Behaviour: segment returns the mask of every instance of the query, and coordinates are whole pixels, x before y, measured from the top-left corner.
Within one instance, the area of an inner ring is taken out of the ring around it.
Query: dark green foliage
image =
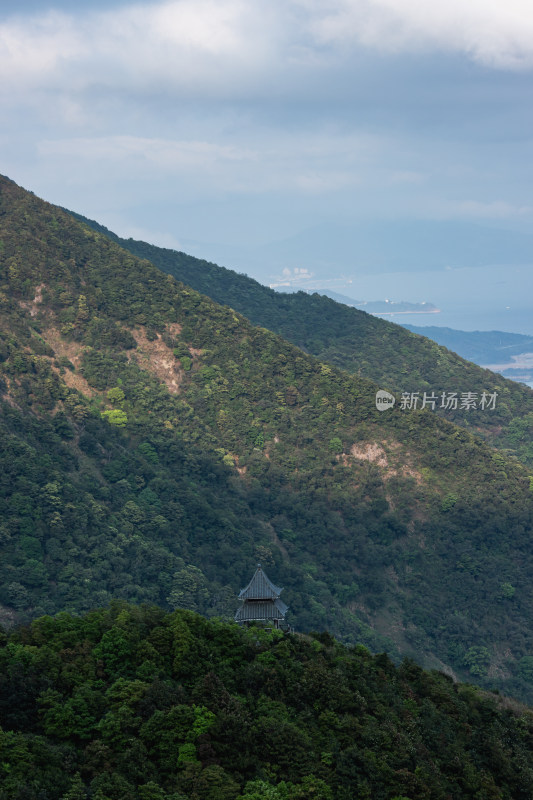
[[[0,800],[80,800],[88,797],[121,800],[346,800],[368,797],[377,800],[472,799],[529,800],[533,793],[533,713],[471,686],[456,684],[440,672],[425,672],[408,659],[397,669],[384,653],[373,658],[363,647],[345,648],[328,635],[306,637],[253,628],[247,630],[182,611],[166,614],[156,607],[134,607],[115,602],[109,610],[93,611],[80,618],[62,614],[38,619],[28,628],[15,629],[0,646],[0,675],[25,675],[26,680],[2,688],[0,712]]]
[[[494,451],[466,431],[429,412],[376,411],[374,383],[318,361],[264,328],[256,328],[231,309],[221,307],[9,182],[1,180],[0,235],[5,244],[0,263],[0,369],[2,413],[0,420],[0,596],[5,622],[63,610],[83,611],[116,597],[230,617],[235,611],[235,597],[260,559],[284,589],[294,625],[300,630],[327,628],[345,640],[416,657],[432,665],[449,665],[456,673],[527,698],[533,697],[526,660],[533,653],[531,573],[532,498],[529,473],[517,462]],[[54,354],[35,351],[36,330]]]

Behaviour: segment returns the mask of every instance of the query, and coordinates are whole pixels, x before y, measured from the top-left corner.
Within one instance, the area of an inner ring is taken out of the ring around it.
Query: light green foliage
[[[215,714],[210,711],[204,706],[193,706],[194,716],[194,720],[192,730],[193,737],[196,738],[205,734],[214,723],[216,719]]]
[[[446,512],[453,508],[457,502],[458,498],[456,494],[452,493],[448,493],[443,500],[441,506],[441,511]]]
[[[177,763],[178,767],[183,767],[188,764],[195,764],[199,763],[197,757],[196,752],[196,748],[194,744],[189,742],[184,744],[180,745],[177,756]]]
[[[295,786],[290,795],[291,800],[334,800],[334,795],[332,790],[323,779],[317,778],[313,775],[309,775],[304,777],[301,783]]]
[[[175,573],[172,580],[172,589],[168,597],[168,603],[173,608],[185,608],[195,611],[204,606],[209,597],[208,582],[200,569],[192,565],[188,565],[181,570]]]
[[[468,648],[463,660],[472,675],[477,677],[481,677],[487,673],[488,664],[490,663],[490,655],[488,650],[486,647],[478,646]]]
[[[127,415],[123,410],[117,409],[105,410],[107,411],[102,412],[101,416],[112,425],[119,427],[125,427],[128,421]]]
[[[262,780],[255,780],[247,783],[243,793],[236,800],[290,800],[289,788],[285,782],[274,785],[268,783]]]
[[[87,792],[83,782],[79,773],[77,773],[72,780],[69,790],[64,794],[62,796],[60,800],[86,800],[87,796]]]
[[[500,585],[500,597],[503,599],[510,599],[514,597],[516,590],[512,584],[508,582],[505,582]]]
[[[329,450],[334,453],[341,453],[343,448],[342,445],[342,440],[338,437],[334,437],[330,440],[329,445]]]
[[[111,388],[107,392],[107,399],[114,405],[118,405],[122,403],[125,399],[125,395],[122,389],[118,387]]]
[[[149,781],[149,782],[138,787],[137,791],[138,795],[138,800],[168,800],[168,795],[164,792],[162,788],[153,781]]]
[[[158,464],[159,458],[156,450],[152,444],[148,442],[144,442],[139,445],[137,449],[140,454],[152,464]]]

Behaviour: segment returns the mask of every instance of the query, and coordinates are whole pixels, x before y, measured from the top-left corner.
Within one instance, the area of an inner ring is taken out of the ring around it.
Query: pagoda
[[[252,622],[265,622],[273,624],[274,628],[279,628],[284,619],[288,608],[280,598],[282,588],[275,586],[266,575],[259,563],[249,584],[240,592],[239,597],[241,604],[235,615],[235,622],[247,625]]]

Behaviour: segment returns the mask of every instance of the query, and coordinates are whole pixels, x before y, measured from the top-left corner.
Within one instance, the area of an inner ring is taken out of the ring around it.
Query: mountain
[[[0,642],[0,741],[2,748],[0,800],[213,800],[348,800],[365,797],[386,800],[529,798],[533,795],[533,711],[467,685],[458,685],[440,672],[425,672],[408,659],[397,669],[384,653],[373,657],[364,647],[345,648],[327,634],[308,636],[290,635],[210,621],[185,610],[166,614],[156,607],[131,607],[116,603],[109,610],[92,612],[80,618],[65,614],[37,619],[30,627],[16,630]]]
[[[433,304],[424,302],[420,303],[413,303],[404,301],[400,302],[391,301],[387,299],[374,301],[357,301],[336,292],[329,290],[323,290],[318,288],[313,290],[307,290],[307,293],[316,293],[327,296],[338,302],[349,306],[358,308],[369,313],[380,315],[393,315],[409,313],[426,314],[438,313],[439,309]]]
[[[481,269],[494,265],[531,265],[533,258],[533,234],[495,226],[493,221],[487,225],[455,220],[353,220],[336,218],[302,230],[287,238],[266,243],[248,246],[218,242],[214,243],[184,240],[184,247],[195,254],[199,252],[219,263],[234,265],[237,269],[252,270],[270,283],[274,275],[282,276],[285,269],[290,271],[294,285],[306,280],[306,276],[323,280],[331,279],[333,273],[337,277],[355,278],[359,276],[403,272],[411,273],[473,267]],[[484,279],[481,271],[479,281]]]
[[[177,251],[161,248],[131,239],[121,239],[97,223],[75,215],[79,219],[139,257],[148,259],[160,269],[215,300],[240,312],[254,323],[274,331],[321,360],[370,379],[384,388],[401,393],[435,394],[439,398],[451,392],[461,393],[473,392],[481,399],[483,392],[498,393],[497,407],[489,413],[481,409],[441,409],[442,399],[436,404],[436,413],[480,436],[493,445],[515,454],[525,463],[533,467],[533,392],[527,388],[468,362],[450,350],[394,324],[317,294],[276,292],[248,277]]]
[[[510,377],[520,361],[519,356],[531,356],[533,352],[533,337],[501,331],[477,331],[469,332],[451,329],[446,327],[405,325],[410,331],[430,338],[440,344],[458,353],[464,358],[492,369],[498,368],[498,371]],[[533,381],[533,366],[529,365],[520,370],[525,374],[524,380]]]
[[[533,689],[527,666],[533,647],[531,591],[533,503],[529,470],[449,421],[426,410],[376,409],[376,384],[322,362],[228,308],[221,306],[4,178],[0,180],[1,279],[0,283],[1,451],[0,603],[4,622],[65,610],[80,612],[119,598],[229,616],[254,564],[260,559],[284,593],[296,630],[327,629],[346,640],[417,657],[425,663],[528,698]]]

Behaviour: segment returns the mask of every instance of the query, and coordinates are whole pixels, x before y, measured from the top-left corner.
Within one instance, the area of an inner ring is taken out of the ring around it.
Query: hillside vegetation
[[[434,412],[482,437],[494,446],[515,454],[525,463],[533,467],[533,391],[465,360],[454,352],[400,326],[339,303],[323,295],[300,292],[289,294],[276,292],[246,276],[177,251],[161,248],[131,239],[122,239],[94,221],[74,215],[136,255],[149,260],[162,270],[218,302],[232,307],[256,324],[270,329],[322,360],[353,373],[369,378],[384,388],[397,392],[435,393],[440,399],[443,392],[474,392],[479,399],[483,392],[498,392],[496,409],[489,413],[481,409],[441,409],[438,402]]]
[[[532,697],[532,504],[530,473],[464,430],[427,411],[375,410],[375,384],[326,364],[167,276],[61,211],[2,178],[0,204],[1,273],[0,292],[1,463],[0,594],[5,621],[64,610],[83,611],[116,597],[196,610],[209,615],[232,615],[235,595],[248,579],[258,559],[285,592],[297,630],[328,629],[345,640],[414,656],[424,662],[523,697]]]
[[[116,604],[109,611],[94,611],[79,619],[65,614],[37,619],[29,629],[18,629],[0,643],[0,800],[226,800],[509,800],[529,800],[533,794],[533,712],[469,686],[458,685],[439,672],[427,673],[408,660],[397,669],[384,654],[373,657],[363,647],[345,648],[326,634],[307,637],[239,628],[183,611],[166,614],[155,608],[137,608]]]

